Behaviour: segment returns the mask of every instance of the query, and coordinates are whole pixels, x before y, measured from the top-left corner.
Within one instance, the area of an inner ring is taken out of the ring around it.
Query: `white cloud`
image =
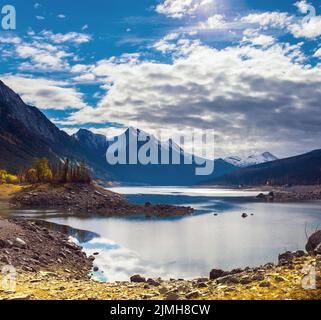
[[[56,16],[61,19],[65,19],[66,17],[67,16],[63,14],[60,14]]]
[[[288,29],[294,37],[299,38],[304,38],[313,39],[317,38],[321,36],[321,16],[317,16],[316,8],[305,0],[303,1],[299,1],[294,4],[298,8],[299,12],[307,15],[302,19],[298,19],[296,22],[289,25]]]
[[[303,1],[299,1],[294,4],[298,9],[300,13],[307,13],[310,7],[310,4],[306,3],[308,2],[304,0]]]
[[[308,38],[313,39],[321,36],[321,16],[313,16],[315,17],[311,17],[308,21],[302,21],[298,23],[290,25],[289,27],[289,31],[293,34],[294,37],[299,38]]]
[[[2,76],[1,79],[16,92],[21,95],[22,99],[28,104],[34,105],[42,109],[48,109],[63,110],[71,108],[79,109],[89,107],[83,100],[83,94],[79,92],[74,88],[70,86],[67,82],[61,81],[48,80],[43,78],[29,78],[22,76],[13,76]]]
[[[14,36],[6,36],[0,35],[0,43],[7,44],[18,44],[22,42],[22,39],[20,37]]]
[[[209,11],[216,7],[216,0],[166,0],[155,8],[157,12],[168,16],[174,18],[181,18],[185,16],[191,16],[195,14],[200,11]]]
[[[73,80],[79,83],[95,83],[96,79],[95,75],[94,75],[90,73],[81,75],[78,76],[73,78]]]
[[[30,62],[25,62],[20,64],[19,69],[28,69],[35,70],[33,69],[44,70],[57,71],[69,69],[69,64],[65,59],[72,55],[57,47],[53,46],[49,44],[37,42],[29,43],[22,43],[16,46],[16,53],[19,58],[26,59],[30,60]]]
[[[40,3],[35,3],[34,6],[35,9],[37,9],[41,6]]]
[[[88,24],[85,24],[82,28],[82,30],[87,30],[89,28]]]
[[[41,16],[37,15],[39,16],[36,16],[36,19],[39,20],[45,20],[45,17]]]
[[[241,21],[247,23],[254,24],[258,24],[262,26],[267,26],[284,28],[290,24],[293,18],[286,13],[280,12],[264,12],[262,13],[252,13],[248,15],[241,18]]]
[[[241,41],[244,43],[248,43],[253,45],[266,47],[267,46],[274,44],[276,41],[276,39],[274,37],[269,35],[261,34],[255,30],[251,29],[248,29],[243,32],[244,36],[243,40]]]
[[[321,98],[321,73],[318,67],[308,67],[299,63],[304,57],[299,45],[294,46],[277,44],[271,45],[272,38],[269,46],[255,47],[251,45],[236,46],[218,50],[207,46],[186,41],[191,45],[190,49],[183,47],[183,52],[174,59],[172,63],[163,63],[148,61],[132,61],[122,62],[118,59],[101,60],[91,71],[96,77],[105,82],[106,94],[99,104],[97,108],[85,108],[71,115],[69,121],[75,124],[89,121],[100,123],[108,121],[126,124],[137,121],[139,127],[147,131],[163,128],[174,131],[181,128],[185,130],[189,128],[215,128],[217,135],[217,149],[231,154],[242,146],[243,150],[273,146],[273,151],[283,154],[284,146],[294,139],[298,146],[307,145],[305,141],[307,133],[305,133],[307,123],[317,136],[321,137],[320,125],[315,126],[316,114],[321,116],[318,105]],[[267,43],[258,36],[262,43]]]
[[[56,44],[60,44],[68,42],[79,44],[87,43],[91,40],[91,36],[87,34],[74,32],[64,33],[66,34],[58,33],[56,34],[51,31],[43,30],[40,35]]]
[[[210,17],[204,22],[200,22],[197,27],[197,29],[222,29],[227,28],[228,25],[227,24],[223,15],[217,14]]]

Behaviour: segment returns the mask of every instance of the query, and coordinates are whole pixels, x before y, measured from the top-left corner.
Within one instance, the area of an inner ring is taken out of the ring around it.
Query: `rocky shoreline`
[[[79,279],[87,278],[92,267],[93,261],[92,257],[87,257],[80,247],[69,241],[69,237],[65,234],[55,231],[50,230],[42,226],[40,222],[35,222],[22,219],[4,219],[0,218],[0,270],[3,266],[12,265],[16,268],[18,272],[29,272],[33,273],[40,272],[64,272],[72,274],[74,278]]]
[[[94,257],[87,257],[80,247],[70,242],[67,236],[56,231],[49,230],[39,223],[20,219],[0,219],[0,268],[11,263],[17,270],[17,286],[15,292],[7,291],[0,287],[0,299],[19,300],[35,300],[39,299],[54,300],[76,299],[81,300],[111,300],[212,300],[277,299],[321,299],[321,231],[317,232],[309,238],[306,248],[309,253],[303,251],[287,252],[279,256],[279,264],[270,263],[256,268],[235,269],[229,272],[213,268],[208,277],[191,280],[180,280],[147,279],[139,275],[135,275],[127,282],[102,283],[91,280],[88,275],[92,268]],[[307,275],[303,272],[308,267],[315,267],[315,288],[306,289],[302,286]]]
[[[293,300],[321,300],[320,272],[318,273],[317,288],[303,288],[305,274],[301,272],[307,266],[321,265],[321,261],[311,256],[306,255],[294,259],[291,265],[276,265],[270,264],[261,267],[243,271],[237,274],[225,276],[217,279],[203,278],[192,280],[176,280],[148,279],[143,282],[128,282],[102,283],[83,278],[77,280],[69,274],[63,272],[49,273],[39,272],[35,273],[25,272],[19,275],[16,292],[10,292],[0,291],[0,299],[9,300],[172,300]]]
[[[268,190],[268,194],[260,193],[257,197],[257,199],[262,201],[269,202],[283,202],[306,201],[314,201],[321,200],[321,186],[301,186],[281,187],[268,188],[266,186],[261,188],[261,191]]]
[[[85,214],[107,216],[121,216],[144,215],[148,217],[168,217],[192,214],[195,210],[190,207],[177,206],[171,205],[146,203],[142,205],[131,203],[119,194],[115,193],[94,185],[76,184],[57,185],[49,184],[41,184],[24,188],[13,195],[10,200],[10,205],[17,208],[24,209],[51,209],[60,210],[68,214]]]

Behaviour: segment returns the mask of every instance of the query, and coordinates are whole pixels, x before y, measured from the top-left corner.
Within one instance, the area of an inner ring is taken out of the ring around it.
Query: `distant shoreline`
[[[307,185],[285,186],[269,186],[265,185],[249,186],[244,186],[240,187],[236,186],[220,185],[204,185],[200,186],[196,186],[199,188],[220,189],[227,189],[243,191],[257,191],[258,193],[256,199],[263,201],[285,202],[302,201],[310,201],[321,200],[321,185]],[[264,194],[261,193],[264,192]],[[271,196],[268,195],[271,194]]]

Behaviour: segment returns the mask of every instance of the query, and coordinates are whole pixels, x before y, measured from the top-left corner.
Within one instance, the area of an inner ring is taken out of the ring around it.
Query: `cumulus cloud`
[[[70,86],[67,82],[61,81],[48,80],[43,78],[29,78],[21,76],[13,76],[2,76],[1,79],[16,92],[21,95],[22,98],[27,104],[34,105],[42,109],[46,109],[63,110],[71,108],[74,109],[79,109],[89,107],[83,100],[83,94],[77,91],[74,87]]]
[[[317,38],[321,36],[321,16],[313,16],[315,17],[311,17],[308,21],[302,21],[299,23],[293,24],[289,26],[289,30],[293,35],[294,37],[299,38],[308,38],[312,39]]]
[[[261,34],[255,30],[251,29],[248,29],[244,31],[244,37],[242,41],[245,43],[248,43],[253,45],[266,47],[267,46],[274,44],[276,41],[276,40],[273,36],[262,34]]]
[[[32,62],[27,62],[21,63],[19,68],[22,70],[30,69],[32,70],[36,69],[41,70],[49,70],[60,71],[68,68],[68,64],[64,59],[72,55],[63,50],[49,44],[36,42],[30,43],[32,44],[22,43],[16,47],[16,53],[19,58],[28,59]]]
[[[105,81],[106,94],[97,108],[85,108],[71,115],[69,120],[74,123],[82,123],[88,120],[99,123],[109,121],[126,124],[136,121],[140,127],[147,131],[163,128],[174,131],[178,129],[186,130],[193,128],[215,129],[217,136],[217,148],[223,153],[233,153],[240,148],[249,149],[273,147],[273,150],[282,154],[285,145],[295,144],[292,149],[303,145],[307,147],[306,139],[312,135],[321,137],[321,130],[319,124],[321,114],[318,107],[321,96],[321,75],[319,67],[308,67],[299,63],[304,57],[299,45],[282,45],[278,44],[255,47],[248,45],[229,47],[219,50],[200,44],[194,45],[170,63],[160,63],[148,61],[134,61],[121,62],[112,59],[101,61],[90,70],[94,75]]]
[[[222,29],[227,28],[227,24],[223,15],[219,14],[217,14],[210,17],[204,22],[199,22],[199,24],[197,26],[198,29],[206,29],[204,30],[211,29]]]
[[[174,18],[181,18],[185,16],[191,16],[195,14],[200,11],[208,11],[213,9],[216,5],[217,0],[166,0],[155,8],[157,12],[168,16]]]
[[[313,39],[317,38],[321,36],[321,17],[317,15],[316,8],[305,0],[301,1],[295,2],[295,6],[298,8],[299,12],[307,15],[303,19],[299,19],[296,23],[289,25],[288,29],[294,37],[299,38],[304,38]]]
[[[258,24],[262,26],[266,26],[277,27],[283,28],[289,25],[293,19],[288,13],[280,12],[263,12],[261,13],[252,13],[245,16],[240,19],[243,22],[253,24]]]
[[[10,35],[11,34],[0,36],[0,45],[4,48],[2,58],[8,56],[4,53],[11,50],[13,55],[18,61],[18,69],[21,71],[32,71],[36,70],[49,72],[70,71],[72,62],[79,60],[78,59],[74,52],[74,47],[90,41],[92,36],[83,33],[71,32],[63,34],[61,33],[55,34],[51,31],[45,30],[39,33],[35,33],[32,29],[27,32],[28,37],[21,37]]]

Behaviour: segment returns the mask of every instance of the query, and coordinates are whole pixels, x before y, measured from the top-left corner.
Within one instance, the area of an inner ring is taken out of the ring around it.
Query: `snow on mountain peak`
[[[254,153],[250,155],[246,156],[233,156],[225,158],[224,160],[229,163],[239,167],[246,167],[250,166],[269,162],[273,161],[278,160],[278,158],[269,152],[268,152],[261,153]]]

